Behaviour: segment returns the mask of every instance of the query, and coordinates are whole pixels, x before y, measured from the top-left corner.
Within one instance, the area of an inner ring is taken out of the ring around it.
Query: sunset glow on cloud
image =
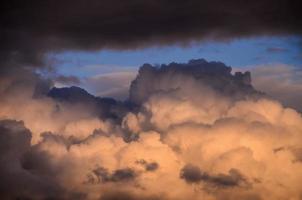
[[[0,200],[39,199],[87,200],[302,200],[302,101],[301,23],[297,1],[274,1],[270,0],[245,2],[236,0],[226,2],[212,1],[158,1],[154,0],[138,1],[134,0],[88,1],[13,1],[2,3],[2,7],[0,61]]]
[[[130,101],[132,106],[115,102],[108,103],[109,109],[101,115],[95,108],[104,106],[106,101],[95,97],[79,89],[69,90],[69,96],[65,96],[57,91],[51,91],[47,97],[37,93],[37,85],[46,84],[36,75],[32,74],[31,82],[26,85],[19,82],[25,77],[10,77],[2,91],[1,110],[1,133],[2,159],[1,175],[6,181],[1,192],[5,198],[29,197],[38,199],[42,198],[135,199],[299,199],[301,194],[300,181],[302,177],[301,159],[302,117],[297,111],[284,107],[280,103],[253,89],[248,72],[231,75],[231,68],[219,62],[207,62],[203,60],[193,60],[186,64],[176,64],[164,65],[159,68],[148,65],[142,66],[137,77],[132,83],[130,90]],[[8,94],[6,88],[11,88]]]

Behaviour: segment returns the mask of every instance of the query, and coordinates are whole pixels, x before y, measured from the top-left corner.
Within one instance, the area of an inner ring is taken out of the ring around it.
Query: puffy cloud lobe
[[[39,75],[31,70],[19,69],[15,69],[15,71],[8,71],[4,76],[0,78],[0,93],[1,97],[0,101],[1,105],[0,110],[0,119],[12,119],[24,121],[25,126],[31,130],[32,134],[32,142],[37,143],[40,139],[41,132],[51,132],[59,134],[67,138],[71,137],[76,140],[82,140],[89,136],[91,131],[106,132],[115,129],[115,125],[110,121],[121,121],[126,112],[130,109],[122,103],[110,98],[101,98],[91,95],[84,90],[78,87],[64,88],[52,88],[52,80],[44,79]]]
[[[40,176],[30,172],[23,166],[22,162],[24,158],[25,153],[29,151],[31,147],[30,144],[31,134],[29,130],[25,128],[23,124],[19,122],[11,120],[4,120],[0,122],[0,129],[1,145],[0,143],[1,155],[0,157],[1,161],[0,170],[1,178],[0,187],[1,199],[35,198],[36,199],[62,197],[63,199],[65,195],[63,189],[56,185],[53,179],[46,174],[44,176]]]
[[[222,95],[228,96],[232,95],[236,98],[244,98],[249,96],[261,94],[252,88],[251,83],[251,79],[249,71],[244,73],[238,72],[233,75],[231,73],[232,68],[227,66],[223,63],[219,62],[208,62],[202,58],[197,60],[191,60],[187,63],[171,63],[168,65],[162,65],[158,67],[155,67],[149,64],[143,65],[140,69],[137,78],[132,82],[130,90],[130,100],[139,104],[147,100],[147,98],[153,94],[161,91],[164,92],[176,90],[181,90],[184,94],[182,95],[187,95],[195,90],[197,92],[204,91],[210,93],[216,92]],[[196,98],[199,98],[198,94]]]
[[[251,85],[249,73],[240,73],[232,76],[230,68],[221,63],[209,63],[203,60],[181,64],[171,64],[158,68],[148,65],[143,66],[137,78],[133,83],[131,89],[130,102],[112,104],[120,115],[117,119],[108,114],[99,116],[94,108],[86,105],[91,103],[97,106],[98,99],[77,88],[67,88],[48,96],[33,97],[34,90],[31,86],[25,87],[13,87],[16,92],[8,93],[2,90],[6,94],[1,105],[1,119],[9,119],[24,120],[24,125],[14,121],[1,121],[0,126],[1,140],[0,144],[1,156],[0,172],[5,181],[0,184],[0,190],[5,199],[22,198],[42,199],[47,198],[72,199],[160,199],[168,200],[195,199],[217,200],[238,199],[300,199],[302,191],[300,185],[302,178],[301,152],[302,130],[302,118],[300,113],[277,102],[256,91]],[[20,186],[25,189],[19,191]]]

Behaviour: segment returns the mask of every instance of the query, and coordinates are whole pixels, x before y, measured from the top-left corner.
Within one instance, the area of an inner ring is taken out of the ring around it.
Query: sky
[[[302,200],[302,18],[299,0],[138,0],[11,0],[0,1],[0,200],[26,199],[41,200],[47,199],[81,200]]]
[[[58,68],[58,72],[65,75],[72,75],[80,77],[90,76],[96,73],[106,72],[107,66],[113,66],[122,68],[134,68],[138,69],[143,63],[158,64],[167,64],[173,62],[186,62],[191,59],[203,58],[210,61],[220,61],[232,67],[244,67],[254,65],[274,63],[281,63],[301,67],[302,63],[301,53],[302,53],[299,45],[300,39],[299,37],[292,36],[288,37],[257,37],[246,39],[238,39],[225,42],[213,42],[198,43],[182,47],[176,45],[124,51],[108,50],[93,52],[66,52],[52,56],[59,60]],[[91,70],[96,65],[101,67],[95,70]]]
[[[287,105],[297,107],[300,96],[296,97],[300,90],[296,88],[293,97],[290,94],[285,97],[277,92],[277,90],[271,91],[262,80],[259,84],[259,79],[264,79],[254,70],[257,66],[268,67],[274,74],[274,69],[278,70],[281,64],[283,66],[287,65],[292,72],[290,76],[287,74],[280,74],[274,77],[271,81],[276,81],[284,76],[288,76],[282,82],[291,82],[299,88],[301,88],[300,78],[300,72],[302,68],[302,54],[300,46],[301,39],[297,36],[270,37],[266,36],[236,39],[226,41],[218,41],[196,42],[182,46],[174,45],[158,46],[124,51],[118,50],[103,50],[94,52],[76,51],[69,51],[56,54],[51,54],[48,56],[56,61],[56,73],[68,77],[72,76],[76,77],[79,81],[66,83],[58,82],[54,85],[57,87],[62,87],[74,85],[82,87],[92,94],[103,97],[108,96],[123,100],[127,99],[129,96],[128,92],[131,82],[135,77],[140,66],[146,63],[157,65],[164,64],[168,64],[172,62],[185,63],[189,60],[202,58],[211,61],[220,61],[233,68],[233,72],[238,71],[252,71],[253,84],[259,90],[267,93],[280,100]],[[298,106],[300,110],[302,107]]]

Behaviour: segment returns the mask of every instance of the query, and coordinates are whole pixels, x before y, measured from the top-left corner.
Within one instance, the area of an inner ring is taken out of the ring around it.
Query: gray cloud
[[[102,167],[99,167],[93,170],[93,174],[97,177],[97,181],[92,178],[94,177],[88,176],[88,183],[99,183],[104,182],[102,183],[111,182],[124,182],[133,181],[137,175],[135,171],[129,168],[122,169],[118,169],[111,173],[108,172],[108,170]]]
[[[150,96],[154,93],[162,91],[167,91],[176,90],[182,87],[183,80],[188,79],[188,83],[193,80],[202,86],[205,85],[222,95],[231,96],[234,98],[239,98],[256,95],[262,95],[254,89],[251,84],[251,79],[250,72],[246,72],[244,73],[238,72],[233,75],[231,73],[232,68],[220,62],[208,62],[202,58],[197,60],[192,60],[187,63],[171,63],[168,65],[162,65],[158,67],[147,64],[143,65],[140,69],[137,78],[131,83],[130,94],[130,100],[139,104],[146,100]]]
[[[229,174],[223,174],[211,175],[205,172],[202,172],[198,166],[196,166],[188,164],[188,165],[184,166],[181,171],[180,178],[184,179],[186,182],[191,183],[197,183],[204,182],[204,183],[212,185],[212,187],[236,187],[245,186],[249,185],[249,184],[242,174],[237,170],[235,169],[230,169]]]
[[[146,171],[155,171],[159,168],[159,164],[155,162],[148,162],[142,159],[140,161],[139,159],[136,163],[144,166]]]
[[[59,198],[64,197],[65,191],[57,185],[57,184],[49,175],[41,176],[35,173],[29,171],[21,164],[24,160],[24,155],[31,150],[30,142],[31,134],[29,130],[25,128],[22,122],[18,122],[13,120],[2,120],[0,123],[0,138],[1,136],[0,149],[1,153],[0,158],[1,161],[0,170],[1,179],[0,184],[0,193],[2,199],[15,199],[22,198],[20,199],[32,198],[36,199],[51,198]],[[33,166],[39,165],[38,161],[34,160]]]

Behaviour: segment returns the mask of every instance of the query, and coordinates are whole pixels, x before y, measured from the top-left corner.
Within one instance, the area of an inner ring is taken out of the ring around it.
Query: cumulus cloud
[[[158,94],[168,92],[181,92],[185,96],[192,92],[196,92],[205,91],[214,95],[218,93],[224,96],[233,96],[234,99],[249,97],[260,95],[251,85],[251,81],[250,72],[246,72],[244,73],[238,72],[233,75],[231,73],[232,68],[220,62],[208,62],[202,58],[197,60],[192,60],[185,64],[179,63],[171,63],[168,65],[162,65],[158,67],[153,67],[152,65],[148,64],[143,65],[140,69],[137,78],[132,82],[130,90],[130,100],[136,103],[140,104],[154,94]],[[198,93],[193,98],[200,99]]]
[[[31,149],[30,142],[31,138],[31,134],[29,130],[25,128],[22,122],[18,122],[13,120],[0,120],[1,154],[0,158],[1,160],[0,171],[1,177],[0,188],[1,198],[4,199],[32,198],[37,199],[61,197],[64,197],[64,190],[60,186],[55,184],[55,182],[49,174],[39,175],[32,173],[25,169],[22,163],[24,154]],[[35,165],[39,165],[39,163],[34,163]]]
[[[235,199],[254,200],[269,199],[300,199],[302,192],[300,185],[302,178],[301,150],[302,146],[302,116],[295,110],[284,106],[277,101],[254,89],[252,85],[250,73],[233,73],[231,68],[219,62],[208,62],[204,60],[193,60],[187,63],[175,63],[159,66],[143,65],[136,78],[131,84],[129,101],[122,102],[95,97],[79,88],[55,88],[47,93],[34,89],[41,81],[38,75],[33,75],[32,84],[17,83],[13,81],[6,81],[6,85],[2,84],[1,93],[5,98],[1,99],[0,116],[0,143],[1,159],[0,170],[1,176],[0,189],[3,199],[29,198],[34,199],[52,198],[57,199],[132,199],[172,200],[193,199],[220,200]],[[101,110],[106,108],[105,104],[111,106],[107,114],[100,115]],[[113,116],[116,111],[119,115]]]

